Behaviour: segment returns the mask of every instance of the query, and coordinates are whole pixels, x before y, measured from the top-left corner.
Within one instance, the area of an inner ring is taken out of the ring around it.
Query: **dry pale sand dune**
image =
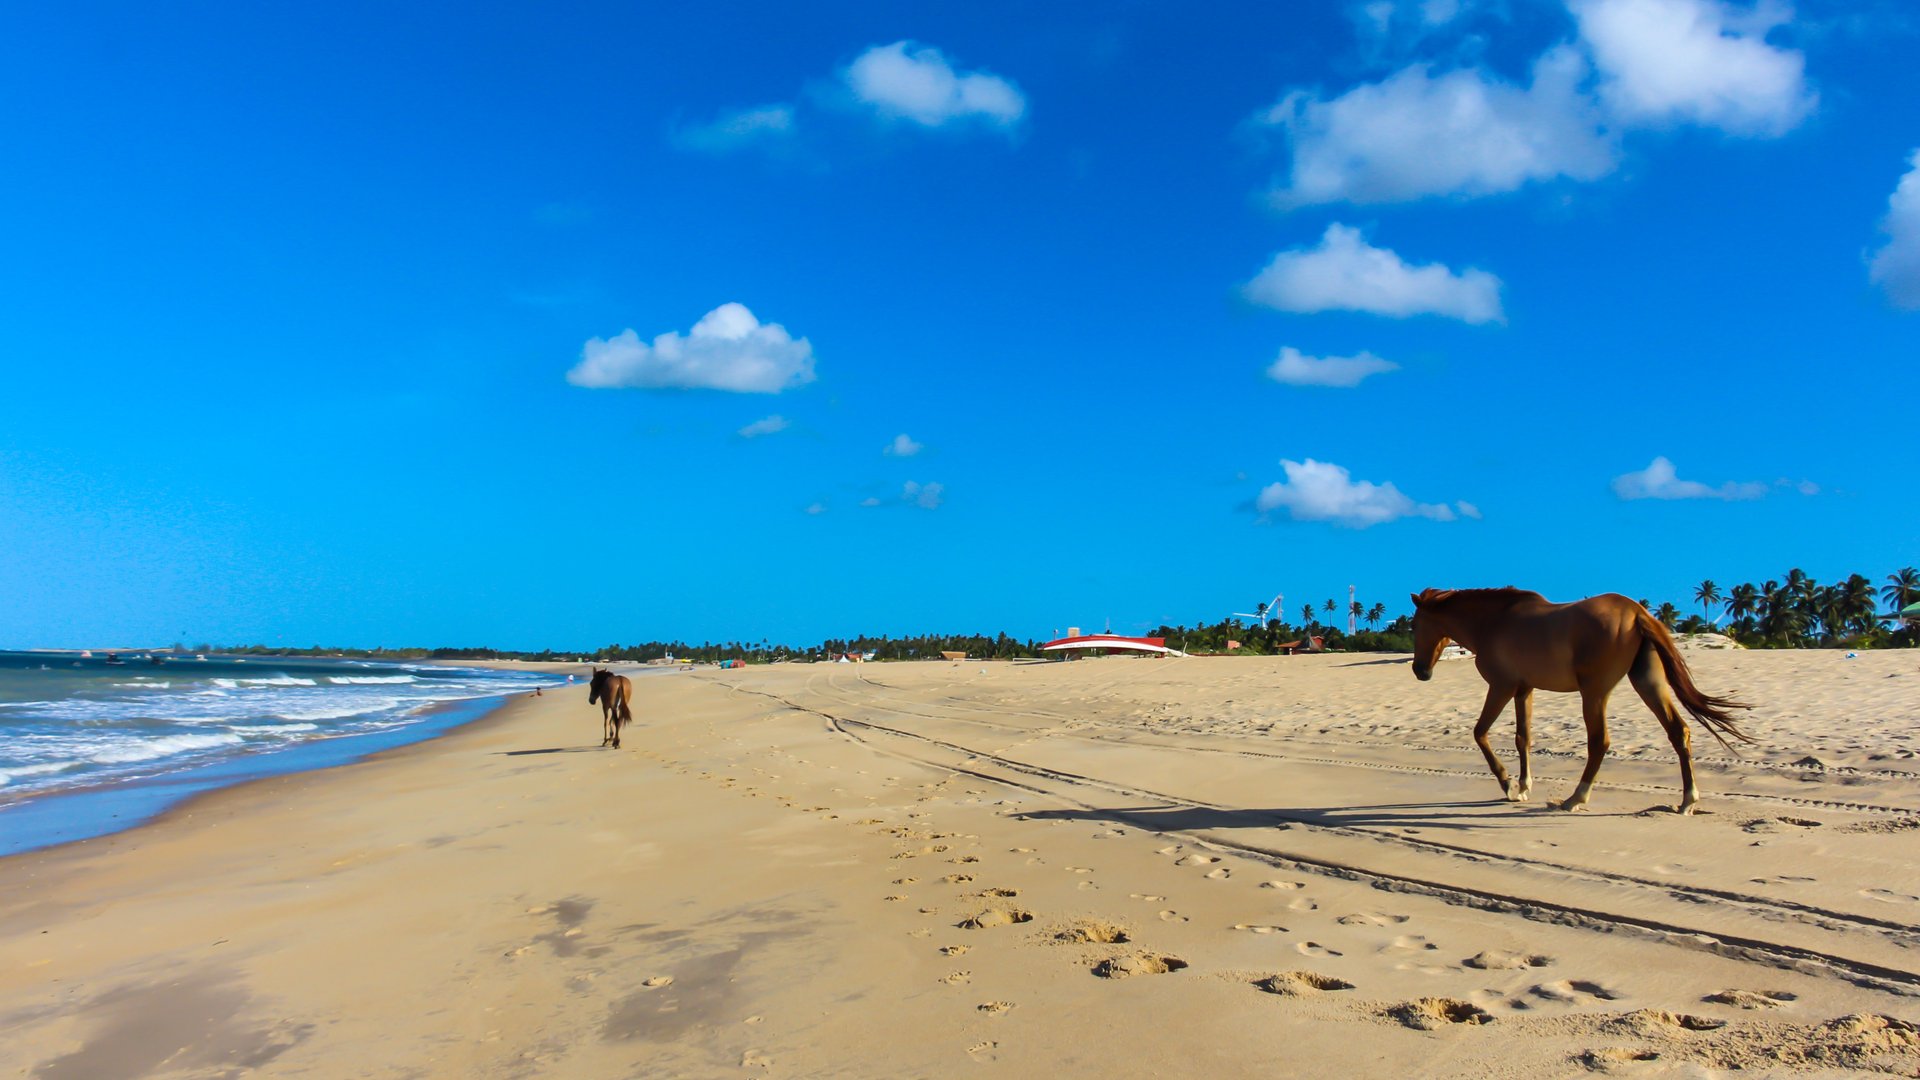
[[[627,751],[603,751],[584,691],[517,702],[488,722],[357,766],[254,784],[205,798],[160,822],[105,840],[0,861],[0,1061],[16,1075],[595,1076],[1698,1076],[1920,1074],[1920,653],[1692,653],[1701,685],[1755,702],[1749,725],[1763,743],[1737,761],[1703,738],[1703,815],[1671,815],[1678,772],[1657,725],[1627,693],[1613,707],[1615,746],[1586,815],[1502,802],[1467,734],[1483,690],[1469,663],[1448,663],[1425,685],[1391,658],[1332,657],[798,666],[644,676]],[[1583,743],[1572,698],[1538,697],[1535,800],[1563,796],[1579,769]]]

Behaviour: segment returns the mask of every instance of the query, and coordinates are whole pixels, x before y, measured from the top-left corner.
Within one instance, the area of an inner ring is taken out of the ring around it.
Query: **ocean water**
[[[58,828],[51,842],[41,833],[59,821],[102,817],[115,825],[78,831],[94,836],[156,813],[189,793],[246,778],[333,764],[428,735],[471,717],[501,696],[565,684],[565,676],[354,660],[172,657],[156,664],[143,653],[120,654],[121,664],[109,664],[106,655],[0,652],[0,854],[73,838],[71,828]]]

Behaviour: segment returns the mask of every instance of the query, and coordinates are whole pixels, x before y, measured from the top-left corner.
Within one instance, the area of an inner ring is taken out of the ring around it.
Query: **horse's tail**
[[[1637,624],[1645,641],[1659,656],[1669,685],[1678,701],[1697,722],[1730,752],[1737,754],[1727,737],[1751,744],[1758,741],[1742,730],[1728,710],[1749,709],[1753,706],[1731,699],[1709,695],[1700,690],[1694,682],[1689,668],[1667,628],[1642,607],[1635,605]]]
[[[632,714],[630,706],[631,689],[629,685],[619,696],[616,723],[617,727],[623,727],[632,722]]]

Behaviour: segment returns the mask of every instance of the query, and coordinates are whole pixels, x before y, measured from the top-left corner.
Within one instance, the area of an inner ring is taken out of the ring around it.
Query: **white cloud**
[[[1294,347],[1282,347],[1277,359],[1267,370],[1268,377],[1283,384],[1301,386],[1352,387],[1372,375],[1398,370],[1399,366],[1365,351],[1351,357],[1315,357],[1304,354]]]
[[[737,435],[749,439],[777,433],[787,429],[791,424],[782,416],[776,414],[753,422],[739,429]]]
[[[814,502],[805,509],[805,513],[809,515],[816,516],[828,512],[828,508],[824,502]]]
[[[1901,308],[1911,310],[1920,309],[1920,150],[1914,150],[1908,159],[1909,171],[1903,175],[1889,201],[1889,212],[1880,225],[1890,240],[1870,259],[1869,279],[1883,289],[1892,303]]]
[[[1361,311],[1393,317],[1434,314],[1474,323],[1505,322],[1500,299],[1501,281],[1494,275],[1472,268],[1456,273],[1441,264],[1408,265],[1394,251],[1370,246],[1357,229],[1336,223],[1329,225],[1318,247],[1290,249],[1279,253],[1243,290],[1254,303],[1286,311],[1308,313],[1332,310]]]
[[[936,509],[942,504],[944,496],[944,486],[939,483],[922,484],[909,480],[903,485],[902,498],[905,502],[923,509]]]
[[[1445,504],[1419,504],[1398,490],[1394,485],[1352,480],[1348,470],[1338,465],[1307,459],[1304,463],[1284,459],[1281,464],[1287,479],[1267,486],[1259,493],[1254,505],[1261,515],[1284,509],[1292,519],[1304,521],[1329,521],[1358,530],[1405,517],[1422,517],[1440,521],[1455,521],[1456,511]],[[1462,504],[1462,509],[1471,509],[1470,504]]]
[[[981,71],[957,71],[937,48],[901,41],[867,49],[842,72],[842,80],[854,99],[887,118],[904,120],[931,128],[968,120],[1002,128],[1013,128],[1025,114],[1026,98],[1011,81]]]
[[[859,505],[863,507],[871,508],[880,506],[883,502],[877,497],[870,496],[862,500]]]
[[[886,455],[900,457],[910,457],[916,455],[924,448],[924,444],[915,441],[906,434],[901,432],[883,451]]]
[[[1621,475],[1612,481],[1612,487],[1617,496],[1623,500],[1656,499],[1702,499],[1745,500],[1759,498],[1767,493],[1767,485],[1755,482],[1728,482],[1718,487],[1713,487],[1701,482],[1678,479],[1674,464],[1661,455],[1655,458],[1646,469]]]
[[[1457,501],[1454,505],[1460,516],[1473,520],[1481,520],[1483,515],[1476,505],[1466,501]]]
[[[1748,8],[1716,0],[1567,0],[1583,41],[1601,74],[1598,96],[1620,121],[1635,125],[1658,125],[1677,122],[1712,126],[1741,135],[1776,136],[1793,128],[1812,111],[1818,98],[1805,84],[1803,53],[1767,44],[1767,33],[1791,21],[1792,7],[1777,0],[1764,0]]]
[[[710,152],[724,152],[785,141],[795,133],[795,108],[788,104],[771,104],[724,111],[711,122],[692,126],[676,131],[673,137],[677,144],[686,148]]]
[[[1478,66],[1443,69],[1417,62],[1376,83],[1359,84],[1328,100],[1302,89],[1287,94],[1254,122],[1285,130],[1291,157],[1288,173],[1270,195],[1283,208],[1339,202],[1385,203],[1448,195],[1474,197],[1513,191],[1531,182],[1563,178],[1590,182],[1615,171],[1620,137],[1634,129],[1694,124],[1748,137],[1776,137],[1793,129],[1815,109],[1819,96],[1806,84],[1803,53],[1767,42],[1770,33],[1792,22],[1793,8],[1784,0],[1565,0],[1577,28],[1574,41],[1551,47],[1534,61],[1528,86],[1509,82]],[[1362,37],[1412,46],[1470,12],[1454,0],[1428,0],[1418,5],[1377,0],[1353,9]]]
[[[1290,175],[1272,194],[1275,204],[1286,208],[1343,201],[1359,204],[1408,201],[1435,195],[1484,195],[1514,190],[1529,182],[1563,177],[1591,181],[1612,171],[1617,161],[1613,141],[1600,130],[1598,108],[1579,90],[1588,66],[1571,46],[1552,49],[1535,62],[1531,87],[1516,86],[1473,68],[1435,75],[1427,65],[1412,65],[1377,83],[1360,85],[1329,101],[1299,90],[1287,95],[1261,119],[1286,131],[1291,149]]]
[[[641,342],[630,328],[610,339],[592,338],[584,345],[580,362],[566,375],[571,384],[591,388],[650,388],[711,389],[735,392],[776,393],[815,380],[812,346],[806,338],[793,339],[779,323],[761,324],[745,306],[728,302],[708,313],[685,335],[670,331],[655,337],[651,345]]]

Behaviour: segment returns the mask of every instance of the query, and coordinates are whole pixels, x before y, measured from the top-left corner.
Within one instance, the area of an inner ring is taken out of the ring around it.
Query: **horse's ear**
[[[1423,594],[1410,594],[1410,598],[1413,604],[1416,609],[1420,608],[1424,603]]]

